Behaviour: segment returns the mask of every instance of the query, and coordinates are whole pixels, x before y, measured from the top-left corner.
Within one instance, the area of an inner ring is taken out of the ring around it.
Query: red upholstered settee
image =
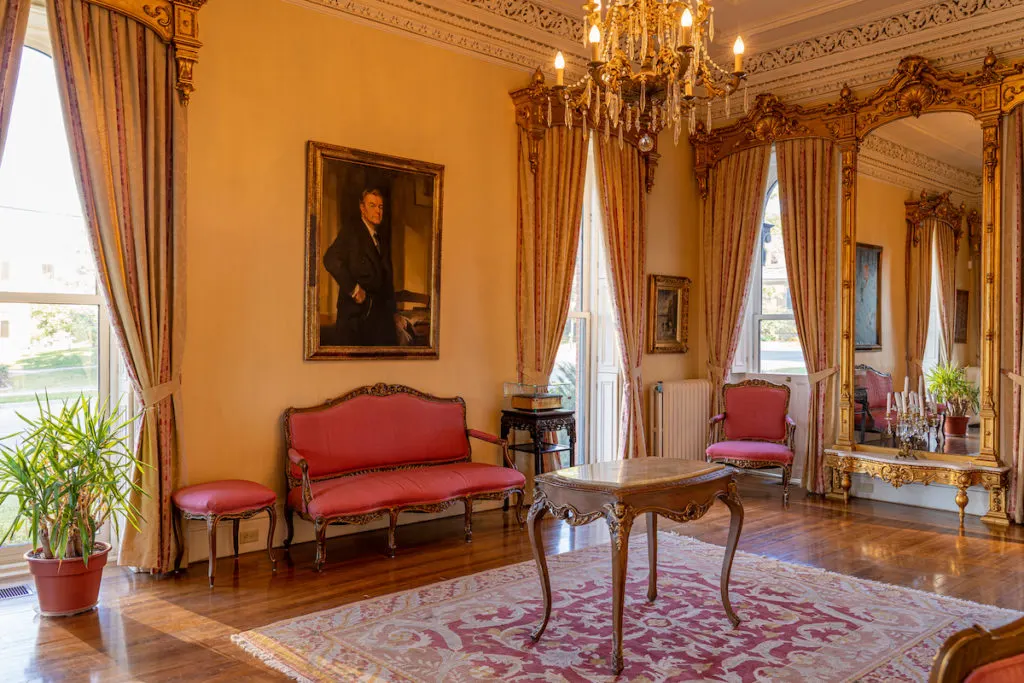
[[[360,388],[324,404],[308,408],[290,408],[284,414],[284,429],[287,452],[286,548],[294,533],[294,513],[314,524],[317,547],[315,566],[319,572],[326,558],[325,544],[327,527],[332,524],[363,524],[384,516],[389,517],[388,554],[395,555],[395,530],[400,512],[439,512],[460,501],[464,503],[466,542],[471,540],[473,502],[486,499],[503,500],[517,493],[516,517],[521,527],[525,477],[514,466],[505,439],[467,428],[465,401],[461,398],[438,398],[401,385],[379,384]],[[470,437],[500,446],[506,467],[471,461]]]

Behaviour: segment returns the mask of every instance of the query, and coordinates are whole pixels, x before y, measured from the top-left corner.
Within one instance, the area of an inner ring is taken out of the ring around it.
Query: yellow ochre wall
[[[914,193],[909,190],[882,182],[861,174],[857,181],[857,219],[856,242],[882,247],[881,351],[857,351],[854,358],[857,364],[866,364],[880,371],[891,373],[895,381],[901,382],[906,372],[906,296],[905,292],[906,272],[906,226],[904,201],[914,199]]]
[[[315,404],[369,382],[401,382],[431,393],[464,396],[471,427],[497,432],[503,382],[515,378],[516,129],[509,91],[529,83],[529,73],[496,64],[280,0],[217,0],[202,9],[203,50],[197,71],[198,87],[189,108],[189,155],[187,273],[187,338],[183,370],[185,483],[240,476],[283,490],[281,416],[286,407]],[[320,141],[445,165],[441,273],[440,360],[303,362],[302,335],[306,140]],[[667,136],[649,209],[649,271],[692,277],[691,354],[651,357],[644,362],[645,380],[684,378],[698,372],[696,326],[700,318],[696,195],[689,144],[674,148]],[[474,459],[497,463],[500,457],[495,448],[476,443]]]

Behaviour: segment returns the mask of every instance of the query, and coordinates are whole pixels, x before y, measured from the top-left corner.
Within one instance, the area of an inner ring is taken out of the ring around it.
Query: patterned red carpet
[[[233,641],[272,667],[300,681],[549,681],[553,682],[626,681],[830,681],[925,681],[939,644],[951,633],[978,623],[992,628],[1022,616],[1012,611],[872,582],[739,552],[733,570],[730,595],[742,625],[732,630],[721,606],[718,585],[723,548],[665,532],[659,535],[659,594],[655,603],[646,602],[647,556],[644,536],[632,537],[624,623],[625,669],[618,680],[610,674],[611,625],[609,548],[593,547],[549,558],[554,598],[552,619],[540,643],[532,644],[529,634],[542,615],[539,583],[533,562],[514,565],[316,613],[235,635]]]

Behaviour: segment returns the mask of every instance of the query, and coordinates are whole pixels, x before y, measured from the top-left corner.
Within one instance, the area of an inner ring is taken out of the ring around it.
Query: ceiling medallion
[[[709,0],[615,0],[603,11],[599,0],[583,5],[585,25],[590,27],[583,43],[591,50],[588,72],[575,83],[564,84],[564,56],[559,52],[555,59],[556,81],[553,96],[565,99],[566,124],[571,126],[572,110],[586,110],[585,118],[595,130],[603,127],[607,136],[615,128],[621,140],[624,130],[636,130],[641,151],[651,150],[660,131],[671,126],[676,145],[685,121],[690,134],[694,133],[699,106],[706,108],[707,128],[711,128],[711,102],[723,98],[728,116],[731,96],[747,76],[742,68],[743,42],[738,36],[734,45],[733,71],[727,71],[711,58],[709,48],[714,39],[714,9]]]

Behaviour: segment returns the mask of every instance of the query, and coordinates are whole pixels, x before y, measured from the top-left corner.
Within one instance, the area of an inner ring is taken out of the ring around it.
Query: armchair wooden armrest
[[[466,431],[468,436],[489,443],[500,446],[502,451],[503,458],[507,466],[518,471],[514,461],[511,457],[507,440],[479,430],[471,429]]]
[[[726,414],[724,412],[709,418],[709,426],[708,437],[705,445],[708,447],[722,440],[721,435],[722,424],[726,418]]]
[[[308,470],[309,465],[306,459],[295,449],[288,449],[289,471],[292,465],[299,467],[301,474],[301,485],[303,494],[303,501],[307,506],[312,500],[311,482]],[[289,486],[293,486],[293,477],[290,471],[288,473]]]
[[[788,414],[786,417],[786,424],[787,428],[786,433],[786,443],[788,448],[795,453],[795,434],[797,423]]]

